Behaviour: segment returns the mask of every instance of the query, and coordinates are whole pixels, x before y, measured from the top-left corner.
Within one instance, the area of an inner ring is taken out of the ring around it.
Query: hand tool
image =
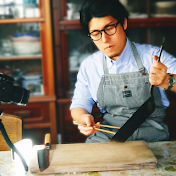
[[[104,127],[113,128],[120,129],[120,127],[113,126],[100,124],[96,124],[92,127],[95,129],[99,131],[106,132],[106,133],[117,134],[114,132],[102,129],[96,128],[96,126]],[[73,121],[73,124],[83,126],[87,127],[86,126],[86,125],[78,123],[77,121]]]
[[[44,145],[45,143],[45,148],[41,150],[38,150],[37,154],[38,156],[38,163],[40,171],[42,171],[46,169],[48,166],[49,168],[49,154],[51,142],[51,138],[49,133],[48,132],[45,136],[45,140]]]

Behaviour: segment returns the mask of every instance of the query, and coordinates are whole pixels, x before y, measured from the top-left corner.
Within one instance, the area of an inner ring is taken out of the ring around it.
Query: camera
[[[2,101],[8,103],[10,103],[18,105],[26,105],[28,101],[29,97],[29,91],[23,88],[16,86],[13,85],[14,81],[15,80],[11,77],[4,74],[0,73],[0,102]]]

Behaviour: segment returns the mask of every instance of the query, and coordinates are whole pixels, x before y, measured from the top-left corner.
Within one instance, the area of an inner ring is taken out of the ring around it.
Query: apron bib
[[[104,115],[102,124],[122,127],[124,124],[143,103],[151,96],[149,92],[150,85],[149,80],[149,76],[148,72],[144,68],[135,45],[130,41],[131,49],[138,67],[139,71],[119,74],[109,74],[109,72],[105,58],[105,55],[103,58],[103,66],[104,74],[101,79],[97,93],[97,99],[99,104],[103,109],[107,111]],[[163,104],[161,100],[160,95],[158,90],[155,86],[153,92],[155,103],[155,110],[150,116],[128,139],[128,141],[141,140],[148,142],[167,140],[169,139],[169,135],[167,125],[163,123],[163,119],[165,116],[165,112]],[[109,142],[113,135],[108,133],[98,131],[94,134],[89,136],[86,141],[87,143],[102,142]],[[105,128],[105,129],[110,131],[117,132],[117,129]]]

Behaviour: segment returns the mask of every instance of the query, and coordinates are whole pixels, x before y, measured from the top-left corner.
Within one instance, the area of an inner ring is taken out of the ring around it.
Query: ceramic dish
[[[32,41],[34,42],[29,41],[31,42],[27,41],[28,42],[23,41],[19,42],[21,41],[13,41],[11,42],[12,46],[13,54],[18,55],[29,55],[40,54],[41,52],[41,42],[39,41]]]
[[[41,39],[38,37],[26,36],[22,36],[20,37],[12,37],[11,40],[14,41],[30,41],[28,42],[32,41],[30,42],[34,41],[38,41]]]
[[[161,8],[173,8],[174,5],[175,7],[176,3],[175,1],[159,1],[161,2],[157,2],[155,3],[156,7]]]

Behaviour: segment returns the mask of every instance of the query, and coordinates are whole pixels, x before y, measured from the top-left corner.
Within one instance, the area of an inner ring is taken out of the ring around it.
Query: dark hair
[[[93,17],[100,17],[111,16],[118,21],[119,21],[123,28],[124,18],[126,18],[128,22],[128,18],[129,15],[127,11],[124,7],[119,1],[120,0],[86,0],[82,7],[80,11],[80,22],[85,33],[88,34],[89,32],[88,25],[90,21]]]

